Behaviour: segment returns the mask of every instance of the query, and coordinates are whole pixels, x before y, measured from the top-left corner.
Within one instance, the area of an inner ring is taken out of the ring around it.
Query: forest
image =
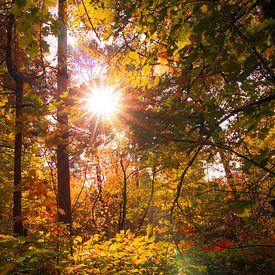
[[[268,0],[14,0],[0,0],[0,274],[264,274],[274,274],[275,242],[275,216],[274,169],[275,131],[274,124],[275,76],[274,72],[275,2]]]

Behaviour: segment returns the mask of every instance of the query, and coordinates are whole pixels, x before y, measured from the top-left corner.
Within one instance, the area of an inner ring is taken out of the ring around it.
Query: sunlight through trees
[[[274,274],[274,218],[275,212],[274,173],[274,83],[274,1],[220,0],[216,1],[154,0],[108,0],[102,1],[72,0],[2,0],[0,6],[0,136],[0,274]]]

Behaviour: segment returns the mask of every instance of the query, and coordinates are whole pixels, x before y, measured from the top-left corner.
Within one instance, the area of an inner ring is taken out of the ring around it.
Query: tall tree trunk
[[[24,78],[22,74],[18,71],[14,65],[12,55],[12,33],[14,26],[15,20],[13,14],[8,15],[7,28],[7,36],[6,59],[6,63],[8,72],[15,82],[16,109],[15,126],[14,154],[14,181],[13,204],[13,233],[20,236],[24,236],[24,231],[22,215],[22,190],[21,192],[22,184],[22,137],[23,139],[22,130],[22,110],[23,90]]]
[[[60,138],[57,145],[57,168],[58,190],[57,202],[58,206],[58,221],[63,222],[68,225],[71,230],[71,208],[70,185],[69,160],[69,156],[66,150],[69,142],[68,125],[68,115],[64,112],[66,108],[66,99],[62,98],[62,95],[67,92],[68,86],[67,61],[67,38],[66,13],[67,5],[66,0],[58,0],[58,16],[60,27],[59,25],[58,42],[58,62],[57,67],[58,71],[57,76],[57,97],[59,101],[57,112],[57,119],[59,124],[60,130]]]
[[[14,181],[13,204],[13,211],[14,229],[14,233],[20,236],[24,236],[24,231],[22,215],[22,193],[21,189],[22,179],[22,140],[23,136],[22,131],[22,110],[23,88],[23,81],[19,79],[16,82],[16,107],[15,130],[14,153]]]

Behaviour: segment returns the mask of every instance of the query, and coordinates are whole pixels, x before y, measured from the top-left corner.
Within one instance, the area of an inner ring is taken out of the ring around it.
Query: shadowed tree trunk
[[[17,235],[22,236],[24,235],[24,231],[22,215],[22,190],[21,192],[22,184],[22,180],[21,176],[22,172],[22,120],[22,107],[24,76],[18,71],[14,65],[12,55],[12,32],[14,28],[14,23],[15,21],[13,13],[8,16],[7,27],[7,36],[6,59],[6,63],[8,72],[15,82],[16,109],[15,124],[15,129],[14,152],[14,181],[13,204],[13,232]]]
[[[67,90],[68,86],[67,61],[67,37],[66,14],[66,7],[67,5],[66,0],[59,0],[58,5],[58,16],[60,27],[59,25],[58,42],[58,62],[57,67],[58,71],[57,76],[57,99],[58,97],[57,118],[60,129],[60,135],[58,140],[57,149],[57,167],[58,189],[57,203],[58,205],[58,221],[63,222],[68,225],[71,230],[71,208],[70,185],[69,162],[69,156],[66,150],[69,142],[68,125],[68,116],[65,111],[66,111],[66,99],[62,97]]]
[[[22,179],[22,140],[23,136],[22,131],[22,123],[21,119],[22,113],[23,86],[23,81],[19,78],[16,82],[16,112],[15,131],[14,154],[14,185],[13,202],[14,200],[13,209],[14,229],[14,233],[22,236],[24,235],[24,231],[22,215],[22,193],[21,189]]]
[[[273,0],[258,0],[257,3],[260,4],[261,8],[262,8],[263,14],[266,19],[270,18],[274,19],[275,17],[275,1]]]

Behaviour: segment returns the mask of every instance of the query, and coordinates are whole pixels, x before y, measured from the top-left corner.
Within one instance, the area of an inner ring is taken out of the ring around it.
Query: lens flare
[[[94,88],[91,95],[87,100],[87,109],[91,111],[94,114],[106,119],[106,118],[110,118],[115,115],[115,114],[118,110],[119,106],[120,97],[119,93],[115,91],[112,87],[105,87],[101,88]]]

